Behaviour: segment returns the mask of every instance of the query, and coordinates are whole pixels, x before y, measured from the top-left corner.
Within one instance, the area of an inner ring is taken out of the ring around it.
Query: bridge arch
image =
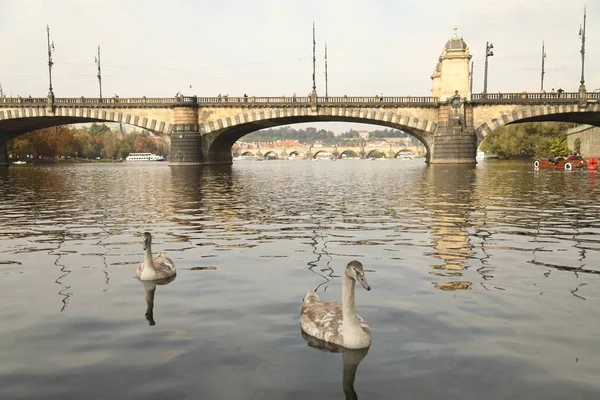
[[[475,129],[477,140],[477,147],[481,143],[488,134],[504,125],[527,122],[572,122],[600,126],[600,104],[589,104],[585,111],[580,111],[579,106],[575,104],[545,105],[515,110],[511,112],[503,112],[498,116],[484,122]]]
[[[339,158],[349,157],[354,158],[361,158],[360,154],[355,152],[356,151],[349,149],[345,149],[347,150],[341,150],[339,154]]]
[[[135,114],[135,112],[127,112],[111,109],[107,110],[96,108],[68,108],[62,107],[56,109],[54,113],[50,112],[45,108],[19,108],[0,110],[0,131],[7,139],[11,139],[25,133],[35,130],[57,126],[93,122],[121,123],[138,127],[165,137],[170,135],[172,131],[172,125],[163,121]]]
[[[272,150],[266,152],[263,157],[265,159],[280,159],[280,155],[274,150]]]
[[[268,109],[238,114],[234,116],[214,120],[200,124],[200,132],[203,137],[203,150],[205,157],[205,162],[212,163],[231,162],[231,148],[236,141],[247,134],[258,130],[297,123],[314,122],[353,122],[383,126],[401,130],[410,134],[422,142],[427,151],[427,158],[430,158],[433,134],[437,126],[437,122],[418,118],[383,109],[366,109],[345,107],[321,108],[316,111],[306,107],[298,108],[289,108],[281,109]]]
[[[368,158],[376,157],[377,158],[387,158],[386,152],[376,148],[367,152],[365,157]]]

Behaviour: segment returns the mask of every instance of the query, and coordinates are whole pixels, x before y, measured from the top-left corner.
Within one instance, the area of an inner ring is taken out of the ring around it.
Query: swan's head
[[[145,250],[150,246],[151,242],[151,234],[148,232],[144,232],[143,236],[144,238],[144,244],[143,249]]]
[[[370,290],[370,287],[365,277],[363,265],[355,260],[350,262],[347,266],[345,270],[345,274],[349,277],[359,282],[366,290]]]

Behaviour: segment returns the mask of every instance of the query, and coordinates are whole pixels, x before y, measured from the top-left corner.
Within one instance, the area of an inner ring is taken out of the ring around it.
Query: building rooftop
[[[468,47],[466,43],[463,39],[461,35],[460,37],[457,32],[457,28],[455,27],[452,35],[448,41],[446,42],[445,49],[448,51],[463,51],[468,49]]]

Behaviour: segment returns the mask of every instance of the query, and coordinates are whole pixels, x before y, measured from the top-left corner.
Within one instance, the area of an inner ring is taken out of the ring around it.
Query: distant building
[[[360,130],[356,131],[359,133],[359,138],[364,139],[368,139],[369,137],[370,132],[367,130]]]

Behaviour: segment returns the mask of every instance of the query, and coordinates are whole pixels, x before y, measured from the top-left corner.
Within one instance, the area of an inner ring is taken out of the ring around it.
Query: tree
[[[93,136],[99,136],[111,131],[109,127],[104,124],[99,125],[95,123],[92,123],[90,127],[88,129],[88,133]]]
[[[579,138],[577,138],[574,143],[574,149],[573,149],[576,153],[580,153],[581,149],[581,139]]]
[[[550,150],[553,156],[566,156],[569,152],[569,150],[567,142],[565,138],[553,138],[551,141]]]
[[[502,157],[508,158],[527,157],[537,157],[548,156],[552,151],[553,139],[560,139],[566,143],[566,131],[576,125],[569,123],[548,122],[542,123],[535,123],[524,123],[505,126],[498,129],[488,134],[480,146],[480,150],[497,154]],[[555,143],[555,149],[562,151],[562,148]]]

